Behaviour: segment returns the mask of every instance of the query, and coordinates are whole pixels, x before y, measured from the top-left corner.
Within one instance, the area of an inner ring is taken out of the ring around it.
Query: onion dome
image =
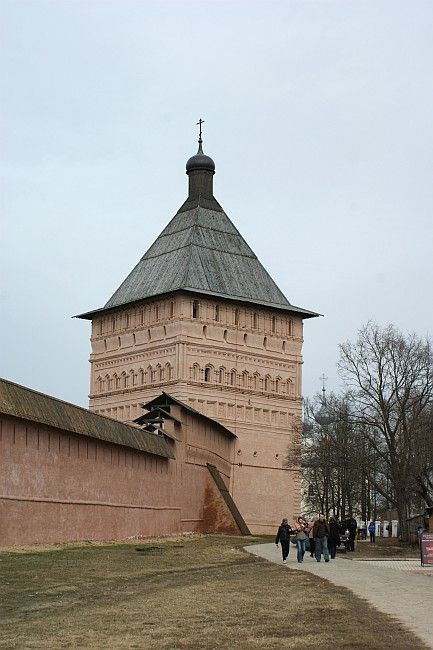
[[[323,404],[316,415],[315,414],[315,419],[317,423],[321,426],[327,426],[331,424],[334,420],[330,411],[326,404]]]
[[[202,144],[202,140],[200,137],[199,141],[199,145],[197,154],[189,158],[186,164],[186,173],[188,174],[192,171],[198,170],[203,171],[208,171],[214,174],[215,172],[215,164],[213,160],[208,156],[203,153]]]

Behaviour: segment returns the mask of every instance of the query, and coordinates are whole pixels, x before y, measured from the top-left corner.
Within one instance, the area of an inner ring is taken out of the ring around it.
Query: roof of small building
[[[216,420],[213,419],[196,410],[189,405],[166,392],[162,391],[160,395],[148,402],[142,405],[146,409],[151,413],[153,410],[158,410],[163,414],[167,412],[167,409],[172,403],[180,406],[195,416],[220,429],[228,436],[232,438],[237,438],[236,434]],[[142,424],[146,423],[146,418],[150,413],[145,413],[137,418],[135,422]],[[171,417],[168,413],[166,417]],[[174,419],[178,422],[175,417]]]
[[[304,318],[316,317],[317,313],[292,305],[279,288],[211,193],[207,194],[198,189],[192,192],[173,218],[108,301],[104,307],[81,314],[79,318],[91,319],[94,315],[154,297],[181,291],[185,291],[212,296],[233,301],[241,301],[276,309],[298,313]],[[198,166],[199,173],[213,175],[213,170]],[[204,158],[214,162],[206,156],[196,155],[187,164]]]
[[[118,421],[92,412],[86,409],[0,378],[0,413],[34,422],[88,437],[139,450],[154,455],[166,458],[174,458],[172,451],[163,437],[147,432],[137,427],[125,424]]]

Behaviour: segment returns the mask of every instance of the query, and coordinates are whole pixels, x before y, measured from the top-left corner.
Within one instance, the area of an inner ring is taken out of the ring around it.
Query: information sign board
[[[421,564],[423,566],[427,564],[433,564],[433,532],[423,532],[420,537]]]

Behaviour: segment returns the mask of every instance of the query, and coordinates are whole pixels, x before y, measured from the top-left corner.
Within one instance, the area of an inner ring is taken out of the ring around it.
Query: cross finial
[[[199,144],[203,143],[202,142],[202,125],[204,122],[205,121],[200,118],[198,122],[197,121],[197,126],[199,126]]]
[[[323,403],[326,403],[326,383],[328,379],[329,378],[324,375],[324,372],[320,378],[320,379],[322,382],[322,395]]]

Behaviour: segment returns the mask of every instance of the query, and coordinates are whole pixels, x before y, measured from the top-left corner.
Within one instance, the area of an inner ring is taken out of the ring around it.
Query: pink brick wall
[[[135,537],[146,537],[175,534],[184,531],[224,530],[228,532],[236,532],[224,501],[211,485],[212,480],[206,466],[207,461],[217,466],[223,473],[230,472],[230,463],[220,454],[221,449],[230,454],[230,447],[218,432],[212,434],[196,422],[191,439],[192,445],[188,445],[188,425],[182,428],[182,439],[175,446],[176,460],[168,460],[135,450],[3,415],[0,419],[0,544],[6,545],[38,543],[51,543],[82,540],[122,540]],[[211,500],[215,520],[209,522],[209,509],[204,513]]]

